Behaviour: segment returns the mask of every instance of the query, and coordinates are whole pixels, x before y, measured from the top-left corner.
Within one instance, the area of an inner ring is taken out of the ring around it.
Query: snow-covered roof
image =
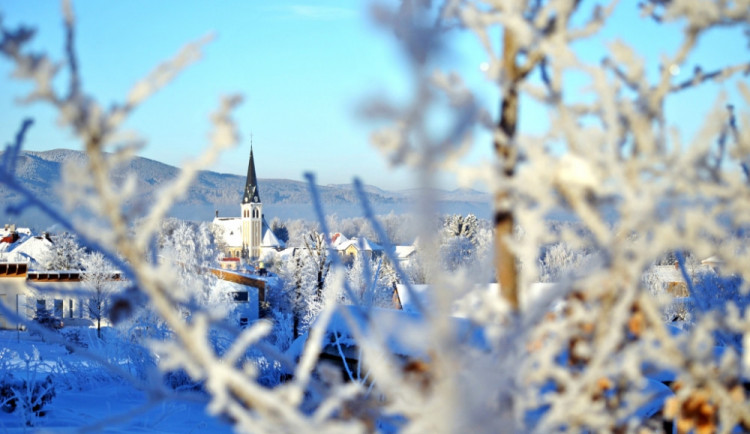
[[[398,259],[405,259],[407,258],[416,252],[416,247],[412,245],[410,246],[395,246],[395,254]]]
[[[332,234],[330,238],[331,240],[331,246],[334,248],[338,249],[338,246],[350,240],[347,237],[342,234],[337,232],[337,233]]]
[[[285,248],[285,243],[279,240],[270,228],[266,223],[264,218],[263,223],[263,235],[261,243],[261,247],[274,248]]]
[[[422,306],[426,308],[432,304],[431,296],[428,294],[432,290],[430,285],[423,284],[419,285],[411,285],[411,293],[404,284],[397,284],[396,289],[403,311],[414,313],[419,313],[419,309],[417,307],[418,303]],[[418,299],[416,303],[412,295]]]
[[[426,351],[419,351],[419,346],[424,346],[424,339],[419,339],[419,335],[423,336],[425,324],[423,318],[403,311],[375,308],[367,309],[359,306],[349,305],[337,305],[326,328],[323,342],[335,342],[331,344],[336,348],[336,338],[342,347],[354,347],[356,343],[345,316],[348,316],[354,320],[358,328],[363,332],[364,336],[375,335],[384,342],[392,354],[420,356],[426,356]],[[295,340],[287,351],[287,356],[295,359],[301,356],[309,335],[305,333]],[[313,326],[317,325],[318,319]]]
[[[720,257],[714,255],[702,260],[700,264],[705,265],[713,266],[720,265],[724,263],[724,261],[719,258]]]
[[[30,259],[26,256],[19,253],[13,252],[0,252],[0,262],[13,263],[19,263],[30,262]]]
[[[213,219],[213,224],[223,229],[223,240],[226,245],[230,247],[237,247],[242,246],[241,218],[237,217],[230,218],[222,217],[217,217]]]
[[[25,257],[37,262],[49,251],[52,246],[52,242],[45,238],[40,236],[31,236],[33,237],[28,237],[13,244],[12,253]]]
[[[353,245],[357,250],[368,251],[378,251],[383,250],[381,246],[363,237],[364,238],[354,238],[340,243],[334,246],[337,250],[342,251],[348,248]]]
[[[684,279],[681,270],[677,268],[673,265],[661,265],[652,267],[651,272],[655,278],[662,282],[684,282]]]
[[[396,284],[396,291],[403,310],[415,314],[419,313],[418,305],[429,310],[435,306],[434,295],[434,288],[430,285],[411,285],[412,292],[408,291],[405,284]],[[451,315],[458,317],[464,317],[467,313],[479,308],[485,301],[487,295],[494,296],[500,293],[497,282],[485,285],[477,285],[474,290],[464,294],[461,298],[454,300]],[[543,301],[545,296],[552,295],[557,285],[553,283],[533,283],[521,292],[521,304],[527,306],[538,301]],[[554,310],[558,306],[549,306]]]
[[[279,260],[286,261],[291,259],[296,249],[295,247],[290,247],[284,249],[277,253],[277,257]]]
[[[354,305],[337,305],[326,327],[323,342],[328,344],[322,350],[333,354],[339,354],[337,342],[342,348],[342,352],[348,357],[359,358],[359,352],[344,351],[349,347],[357,346],[347,316],[353,320],[365,339],[372,338],[383,343],[393,355],[423,358],[429,358],[429,343],[424,337],[428,332],[429,325],[423,316],[398,310],[378,308],[370,308]],[[469,321],[459,318],[451,318],[451,323],[456,334],[468,339],[468,343],[478,348],[487,348],[487,342],[480,328],[472,327]],[[291,358],[297,359],[302,353],[309,335],[305,333],[292,343],[286,354]],[[312,326],[317,326],[318,319]]]
[[[18,238],[14,241],[0,241],[0,252],[9,252],[15,249],[19,246],[29,238],[29,236],[24,234],[19,234]],[[0,230],[0,238],[4,239],[7,238],[11,238],[12,232]]]

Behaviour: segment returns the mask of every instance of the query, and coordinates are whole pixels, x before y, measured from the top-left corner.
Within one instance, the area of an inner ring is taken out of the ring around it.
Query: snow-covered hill
[[[205,171],[200,173],[182,201],[173,210],[172,216],[192,219],[211,220],[214,210],[219,210],[222,215],[234,215],[239,213],[239,205],[245,180],[244,176]],[[49,203],[61,204],[57,189],[63,164],[70,162],[83,162],[86,157],[82,152],[64,149],[57,149],[43,152],[24,151],[19,156],[16,174],[21,184]],[[262,179],[258,179],[261,196],[268,216],[291,217],[312,218],[312,207],[306,182],[284,179]],[[118,169],[112,176],[117,180],[123,180],[128,173],[136,174],[139,203],[151,203],[157,189],[177,176],[179,169],[147,158],[136,157],[129,164]],[[481,215],[489,212],[490,195],[472,190],[436,191],[436,196],[445,203],[444,212],[473,212]],[[350,184],[319,186],[320,197],[328,212],[336,213],[340,216],[357,215],[359,209],[357,196]],[[372,186],[364,186],[368,199],[378,213],[406,212],[418,191],[410,190],[391,192]],[[16,221],[14,217],[5,215],[7,205],[18,201],[17,195],[0,184],[0,203],[5,204],[0,211],[3,221]],[[45,226],[42,222],[30,221],[21,221],[28,225]]]

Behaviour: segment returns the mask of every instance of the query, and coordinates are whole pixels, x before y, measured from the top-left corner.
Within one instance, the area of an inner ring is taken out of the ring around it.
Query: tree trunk
[[[518,91],[519,69],[516,63],[518,48],[514,35],[506,27],[504,31],[503,50],[503,68],[508,87],[503,90],[500,118],[498,124],[501,134],[496,135],[494,146],[496,155],[503,165],[503,177],[512,178],[515,173],[516,156],[513,147],[513,139],[515,135],[518,118]],[[513,210],[513,200],[509,191],[505,190],[498,190],[495,195],[495,208],[494,219],[495,239],[494,246],[496,275],[501,294],[516,312],[519,308],[519,301],[516,262],[515,256],[511,251],[508,244],[513,234],[514,219]]]

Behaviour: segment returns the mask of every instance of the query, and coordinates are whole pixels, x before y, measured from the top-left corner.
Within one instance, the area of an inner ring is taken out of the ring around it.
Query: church
[[[218,210],[213,221],[218,239],[223,241],[223,249],[225,258],[240,258],[246,261],[256,261],[262,257],[264,253],[270,250],[275,251],[284,248],[284,244],[273,234],[264,217],[262,203],[259,192],[253,153],[252,142],[245,186],[240,205],[241,217],[219,217]]]

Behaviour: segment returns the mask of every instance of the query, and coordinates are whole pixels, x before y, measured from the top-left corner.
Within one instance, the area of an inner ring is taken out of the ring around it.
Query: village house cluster
[[[239,217],[220,217],[217,212],[212,222],[217,243],[223,248],[216,264],[205,271],[217,276],[221,290],[231,294],[230,301],[241,304],[239,320],[242,326],[261,316],[268,292],[279,280],[265,268],[264,260],[277,263],[291,260],[305,246],[287,246],[272,231],[265,218],[256,172],[255,161],[251,144],[246,181],[241,200]],[[33,234],[30,229],[6,224],[0,233],[0,301],[6,309],[24,318],[31,319],[46,311],[70,324],[87,319],[86,297],[81,295],[81,287],[87,270],[75,269],[48,270],[41,266],[44,256],[52,253],[55,241],[49,233]],[[370,260],[385,259],[382,246],[364,237],[350,239],[340,233],[332,233],[330,237],[330,249],[338,254],[344,263],[350,264],[364,255]],[[670,294],[679,297],[687,296],[687,287],[678,268],[671,266],[655,266],[651,273]],[[392,308],[414,313],[413,299],[402,284],[394,284],[392,290]],[[417,256],[418,240],[413,245],[395,246],[395,258],[403,265],[408,265]],[[415,286],[415,295],[426,298],[421,302],[429,304],[429,286]],[[13,328],[18,325],[0,313],[0,328]],[[705,269],[719,266],[709,258],[702,265]],[[45,288],[55,288],[53,295],[39,295]],[[112,272],[111,280],[123,279],[119,272]]]
[[[0,233],[0,302],[7,310],[5,316],[0,311],[0,328],[10,329],[18,327],[18,323],[9,319],[8,311],[22,318],[33,319],[46,312],[70,325],[85,325],[89,316],[87,306],[88,300],[83,289],[83,284],[87,271],[77,267],[70,269],[47,269],[45,258],[54,252],[55,237],[48,233],[34,234],[31,229],[6,224]],[[239,323],[244,326],[260,316],[268,291],[277,277],[270,274],[264,266],[263,258],[279,261],[289,260],[301,246],[288,247],[274,235],[265,218],[257,179],[254,155],[251,144],[246,181],[241,200],[239,217],[220,217],[217,212],[212,222],[217,243],[224,247],[217,263],[205,270],[218,278],[217,289],[231,294],[230,301],[239,304]],[[383,256],[383,247],[367,238],[348,238],[338,232],[331,235],[331,246],[347,264],[365,254],[370,260]],[[396,254],[400,261],[411,261],[416,251],[416,246],[396,246]],[[118,270],[110,274],[113,281],[125,279]],[[393,287],[395,301],[397,288]]]

